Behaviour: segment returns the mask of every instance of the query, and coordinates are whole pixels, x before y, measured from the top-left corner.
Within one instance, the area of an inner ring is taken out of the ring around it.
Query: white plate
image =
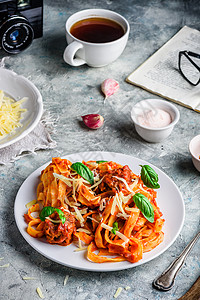
[[[12,144],[18,141],[24,137],[32,131],[36,126],[40,120],[42,115],[43,109],[42,97],[40,93],[33,83],[32,84],[29,80],[22,76],[18,75],[12,71],[0,67],[0,90],[4,90],[5,94],[17,101],[24,97],[29,98],[20,106],[28,110],[24,113],[23,113],[21,122],[23,126],[15,130],[15,132],[8,135],[4,138],[0,140],[0,148],[3,148]]]
[[[154,168],[159,177],[159,183],[161,187],[158,191],[157,198],[157,203],[160,208],[166,223],[163,228],[164,234],[164,241],[154,249],[148,253],[144,253],[143,259],[136,263],[125,262],[109,263],[104,263],[100,264],[91,262],[87,260],[85,251],[77,252],[73,251],[77,248],[72,244],[66,247],[55,245],[50,245],[43,239],[36,239],[27,234],[26,230],[27,226],[24,220],[23,216],[27,211],[25,204],[36,198],[36,190],[41,171],[50,163],[44,165],[32,173],[25,181],[20,188],[16,197],[14,210],[16,223],[21,233],[27,242],[37,251],[51,260],[66,266],[78,269],[92,271],[113,271],[131,268],[145,263],[155,258],[169,248],[176,239],[180,232],[183,225],[185,213],[184,204],[182,197],[178,188],[175,184],[166,174],[156,167],[140,159],[122,154],[107,152],[83,152],[81,153],[73,154],[63,157],[68,159],[73,162],[85,160],[103,160],[114,161],[123,165],[128,165],[135,174],[140,174],[141,167],[138,165],[148,164]]]

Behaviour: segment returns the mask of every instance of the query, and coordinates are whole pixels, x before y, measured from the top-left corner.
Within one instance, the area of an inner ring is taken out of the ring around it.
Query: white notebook
[[[200,54],[200,31],[185,26],[165,44],[131,74],[126,79],[126,81],[158,95],[199,112],[200,112],[200,84],[196,86],[193,86],[186,81],[179,72],[178,65],[178,59],[179,51],[183,51],[185,50],[195,52]]]

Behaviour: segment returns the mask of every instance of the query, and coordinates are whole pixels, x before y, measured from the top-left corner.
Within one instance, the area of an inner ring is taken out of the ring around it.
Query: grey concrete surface
[[[57,147],[51,150],[37,151],[37,155],[28,155],[8,166],[0,166],[0,257],[4,257],[0,265],[10,264],[9,268],[0,268],[0,300],[25,300],[40,299],[35,290],[38,286],[42,289],[45,299],[86,300],[112,300],[116,290],[120,286],[124,288],[118,299],[147,300],[179,299],[191,286],[199,275],[199,243],[195,246],[177,277],[175,285],[171,291],[163,293],[152,288],[152,282],[183,249],[193,236],[197,233],[199,226],[199,211],[200,179],[199,174],[193,166],[188,149],[188,144],[192,137],[200,133],[200,115],[196,112],[177,105],[181,116],[178,124],[169,138],[162,143],[150,144],[142,140],[136,133],[130,117],[130,107],[140,100],[155,96],[139,88],[133,86],[125,82],[125,78],[136,68],[177,32],[182,26],[186,25],[200,30],[200,24],[199,20],[200,10],[199,1],[174,0],[168,1],[151,0],[147,1],[125,0],[86,0],[72,1],[66,0],[54,1],[46,0],[44,7],[44,37],[33,41],[32,46],[22,53],[6,59],[5,67],[25,76],[31,80],[38,88],[42,94],[45,108],[55,119],[55,126],[56,132],[51,137],[57,141]],[[174,244],[164,253],[154,260],[135,268],[122,271],[103,273],[88,272],[71,269],[55,263],[36,252],[22,237],[15,223],[13,210],[16,193],[23,182],[33,171],[43,164],[51,160],[51,156],[61,156],[81,151],[112,151],[127,154],[141,158],[155,165],[169,175],[179,188],[185,201],[186,215],[183,229]],[[120,13],[128,19],[131,28],[129,40],[125,50],[119,59],[110,65],[98,69],[85,66],[75,68],[68,65],[63,61],[62,56],[66,44],[65,37],[65,21],[73,13],[84,8],[101,8],[110,9]],[[89,113],[101,113],[105,119],[104,127],[97,131],[92,131],[87,129],[82,125],[80,116]],[[104,103],[104,98],[100,91],[100,83],[108,77],[117,79],[121,90]],[[23,281],[22,276],[35,276],[36,280]],[[69,277],[67,285],[63,287],[63,280],[68,273]],[[1,51],[0,59],[7,55]],[[124,290],[125,286],[130,286],[130,290]]]

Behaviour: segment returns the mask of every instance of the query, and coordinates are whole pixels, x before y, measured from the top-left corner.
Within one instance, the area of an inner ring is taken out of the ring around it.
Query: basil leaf
[[[104,163],[109,161],[101,160],[100,161],[96,161],[97,165],[98,164]]]
[[[115,232],[119,230],[118,226],[118,222],[114,222],[113,225],[113,227],[111,231],[114,235],[115,234],[117,233]]]
[[[153,207],[147,197],[140,193],[136,193],[132,198],[136,205],[142,213],[147,220],[152,223],[154,222],[154,212]]]
[[[66,218],[64,215],[64,211],[63,213],[60,209],[49,206],[45,207],[42,208],[44,209],[42,209],[39,216],[42,221],[45,221],[46,216],[47,217],[56,211],[58,213],[59,217],[64,225],[64,222],[65,224]]]
[[[147,187],[151,188],[156,189],[160,188],[160,185],[158,183],[158,174],[148,165],[144,165],[142,166],[141,164],[142,169],[141,170],[141,178],[143,182]]]
[[[55,208],[55,210],[58,214],[60,219],[61,219],[62,223],[64,224],[66,220],[66,218],[64,214],[64,212],[57,208]]]
[[[42,221],[45,221],[45,218],[52,214],[55,210],[53,207],[49,206],[45,207],[44,206],[40,213],[39,216]]]
[[[71,165],[71,169],[75,171],[82,177],[86,180],[92,185],[94,184],[94,176],[91,170],[86,166],[82,163],[80,162],[76,162]]]

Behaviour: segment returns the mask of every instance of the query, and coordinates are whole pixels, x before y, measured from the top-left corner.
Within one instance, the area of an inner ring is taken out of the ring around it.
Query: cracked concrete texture
[[[0,249],[0,265],[11,264],[6,268],[0,268],[1,291],[0,296],[1,300],[39,299],[35,288],[40,287],[46,299],[93,300],[99,299],[104,300],[112,299],[119,285],[123,289],[118,299],[174,300],[180,298],[191,286],[199,275],[199,244],[193,249],[177,278],[175,286],[171,291],[164,293],[152,289],[152,282],[183,249],[193,236],[197,233],[199,224],[199,201],[200,187],[199,174],[193,167],[188,149],[188,144],[192,137],[200,133],[199,114],[183,107],[176,105],[180,112],[181,118],[170,137],[161,144],[150,144],[143,141],[136,133],[130,117],[130,109],[137,102],[145,98],[158,97],[125,82],[125,78],[136,68],[177,32],[184,24],[200,30],[199,17],[199,1],[183,1],[179,0],[165,1],[154,0],[130,1],[102,0],[100,5],[98,1],[72,1],[60,0],[54,1],[46,0],[44,8],[44,35],[42,39],[34,40],[30,48],[18,55],[12,56],[5,60],[6,67],[30,79],[38,88],[42,94],[45,109],[49,111],[56,120],[55,127],[56,131],[51,137],[57,141],[57,148],[43,151],[37,151],[37,155],[30,155],[22,158],[10,166],[0,166],[0,229],[1,242]],[[38,253],[23,239],[15,224],[13,208],[16,194],[23,181],[38,167],[51,160],[51,156],[60,156],[81,151],[112,151],[132,155],[150,162],[163,170],[179,187],[185,201],[186,215],[183,229],[174,244],[163,254],[154,260],[132,269],[121,271],[105,273],[88,272],[70,269],[49,260]],[[127,18],[131,28],[130,37],[125,51],[117,61],[103,68],[96,69],[85,66],[74,68],[64,63],[62,56],[66,44],[65,37],[65,21],[73,13],[82,9],[99,7],[109,9],[119,12]],[[105,119],[104,127],[97,131],[90,131],[81,125],[81,120],[80,116],[89,113],[101,113]],[[108,77],[114,78],[120,85],[120,90],[113,96],[105,101],[100,89],[101,82]],[[66,275],[70,275],[67,285],[63,287],[63,282]],[[23,280],[24,276],[34,277],[34,280]],[[6,53],[0,52],[0,58],[4,57]],[[130,286],[130,290],[125,290],[125,286]]]

